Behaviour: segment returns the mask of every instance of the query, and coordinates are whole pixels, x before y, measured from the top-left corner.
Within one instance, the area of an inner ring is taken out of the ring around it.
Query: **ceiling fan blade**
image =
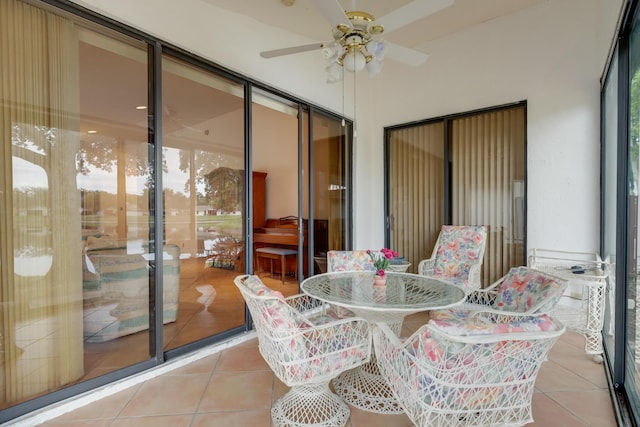
[[[385,41],[386,46],[385,59],[390,59],[412,66],[417,66],[425,63],[429,56],[428,54],[409,48]]]
[[[376,25],[383,25],[385,35],[413,22],[437,12],[452,5],[455,0],[415,0],[395,10],[384,16],[377,19],[371,24]]]
[[[292,54],[305,52],[324,48],[334,42],[318,42],[312,44],[295,46],[291,47],[283,48],[261,52],[260,56],[264,58],[270,58]]]
[[[311,0],[315,7],[325,18],[332,26],[333,29],[337,28],[339,24],[346,25],[352,28],[352,24],[339,2],[336,0]]]

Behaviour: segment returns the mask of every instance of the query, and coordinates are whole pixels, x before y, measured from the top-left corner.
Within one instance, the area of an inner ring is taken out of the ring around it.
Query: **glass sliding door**
[[[162,179],[163,231],[163,296],[164,348],[170,350],[244,325],[244,304],[233,283],[233,277],[245,271],[244,260],[245,242],[243,228],[244,139],[244,85],[205,71],[166,54],[162,60],[163,126]]]
[[[149,360],[149,276],[154,272],[145,256],[150,227],[149,204],[149,150],[146,112],[134,108],[147,102],[147,48],[142,42],[101,30],[93,25],[66,15],[61,16],[15,0],[0,1],[0,39],[4,41],[0,69],[0,165],[3,175],[0,181],[0,311],[0,410],[62,388]]]
[[[312,118],[312,133],[313,137],[312,146],[312,172],[313,176],[312,195],[314,226],[314,238],[313,263],[314,273],[326,272],[326,251],[331,250],[344,250],[350,248],[350,231],[348,227],[350,220],[350,202],[349,191],[351,174],[349,165],[351,124],[347,123],[343,126],[339,120],[320,113],[313,113]]]
[[[445,203],[444,190],[445,162],[444,125],[441,121],[387,131],[388,178],[388,182],[389,236],[389,246],[411,263],[410,271],[416,272],[419,261],[430,257],[441,227],[444,222],[444,209]]]
[[[268,286],[281,290],[287,295],[297,293],[298,287],[285,285],[297,282],[308,273],[308,236],[309,228],[307,210],[301,211],[300,197],[302,189],[299,173],[301,164],[299,131],[298,104],[263,90],[255,88],[252,95],[252,145],[253,211],[253,238],[254,270]],[[283,265],[277,252],[283,250],[288,253]]]
[[[629,43],[629,134],[627,151],[628,155],[627,233],[626,307],[615,307],[619,309],[625,309],[626,323],[625,357],[624,382],[632,407],[640,408],[640,332],[638,310],[640,310],[640,293],[637,288],[640,283],[638,276],[640,257],[640,211],[638,207],[638,196],[640,192],[640,29],[638,17],[636,16]]]
[[[525,106],[509,108],[469,115],[451,120],[451,169],[450,173],[451,203],[451,224],[487,225],[489,230],[487,245],[483,262],[482,283],[490,284],[506,274],[511,267],[525,264],[524,227],[525,173]]]
[[[506,273],[510,267],[525,263],[525,146],[525,105],[519,105],[514,107],[498,108],[471,114],[465,114],[387,130],[388,236],[389,244],[411,263],[410,270],[415,272],[420,260],[430,257],[441,226],[445,224],[462,225],[486,225],[489,229],[489,236],[482,269],[482,283],[492,283]]]
[[[602,103],[602,135],[603,139],[602,160],[603,171],[602,176],[603,183],[602,198],[602,217],[603,237],[601,254],[604,258],[608,257],[611,264],[605,299],[606,303],[604,314],[603,341],[609,360],[613,361],[616,349],[614,337],[615,327],[615,279],[617,260],[617,220],[618,204],[617,200],[618,162],[618,134],[617,130],[618,112],[618,59],[617,50],[613,57],[604,85]]]

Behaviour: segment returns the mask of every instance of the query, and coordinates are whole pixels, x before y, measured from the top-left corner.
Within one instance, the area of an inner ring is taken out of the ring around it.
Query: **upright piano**
[[[253,229],[254,250],[261,247],[278,247],[294,249],[298,250],[299,245],[298,232],[299,217],[285,217],[276,219],[267,219],[264,227]],[[303,220],[303,260],[307,259],[307,220]],[[298,262],[290,257],[286,267],[287,272],[291,272],[295,271],[295,267],[294,262]],[[305,261],[304,266],[304,276],[307,276],[307,266]],[[269,266],[262,266],[265,270]],[[256,271],[259,271],[257,264]]]

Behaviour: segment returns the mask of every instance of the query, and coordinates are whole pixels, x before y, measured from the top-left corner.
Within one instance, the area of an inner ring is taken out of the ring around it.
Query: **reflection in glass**
[[[2,50],[11,59],[0,64],[0,136],[1,140],[0,169],[6,172],[0,183],[0,205],[4,213],[0,228],[0,410],[76,383],[108,373],[148,359],[148,293],[150,265],[144,257],[149,228],[148,195],[147,112],[137,112],[133,107],[147,101],[146,47],[120,36],[119,41],[85,28],[83,24],[18,1],[0,1],[0,39],[9,41]]]
[[[605,299],[603,338],[605,348],[609,354],[609,359],[613,361],[615,349],[614,333],[615,329],[615,275],[617,252],[616,246],[617,198],[617,155],[618,147],[617,122],[618,110],[617,105],[618,77],[617,55],[614,54],[604,87],[603,108],[602,115],[603,119],[603,158],[605,163],[603,167],[603,195],[604,199],[603,208],[603,257],[609,257],[611,263]]]
[[[295,283],[297,278],[308,275],[308,250],[309,240],[308,207],[300,212],[298,195],[301,184],[298,176],[301,165],[299,160],[298,115],[298,105],[280,97],[261,90],[255,89],[252,96],[252,150],[254,187],[252,196],[253,206],[253,227],[254,249],[269,247],[297,251],[294,255],[286,257],[284,263],[272,261],[269,255],[261,254],[255,261],[255,270],[268,284],[282,290],[287,295],[297,292],[297,286],[284,287],[280,279],[283,275],[287,281]],[[302,271],[296,268],[302,262]],[[298,270],[303,273],[296,276]]]
[[[315,241],[314,254],[316,273],[324,272],[326,268],[326,254],[328,250],[344,250],[350,247],[350,235],[346,225],[351,221],[348,213],[350,209],[349,188],[350,171],[349,166],[349,139],[347,135],[351,135],[351,123],[343,125],[339,120],[317,113],[312,116],[313,130],[313,195],[314,217],[314,231]]]
[[[164,251],[175,255],[163,262],[164,294],[164,349],[171,349],[244,325],[244,305],[241,297],[234,288],[233,278],[244,271],[243,194],[244,172],[244,101],[242,86],[215,75],[205,72],[166,55],[163,59],[163,151],[162,159]]]
[[[630,39],[629,50],[630,54],[629,65],[629,91],[630,95],[629,116],[628,164],[627,189],[627,243],[628,259],[626,283],[626,291],[627,305],[625,363],[625,387],[631,401],[631,407],[640,407],[640,331],[637,312],[640,308],[640,293],[637,288],[639,284],[638,276],[640,241],[640,231],[638,227],[640,223],[640,211],[638,207],[638,196],[640,192],[640,52],[640,27],[636,20]]]

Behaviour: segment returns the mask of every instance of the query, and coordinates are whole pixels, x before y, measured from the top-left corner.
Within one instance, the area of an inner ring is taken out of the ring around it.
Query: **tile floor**
[[[94,427],[164,427],[218,427],[270,426],[270,405],[288,389],[272,373],[257,351],[257,339],[251,339],[141,383],[46,422],[45,426]],[[614,427],[616,423],[603,366],[595,362],[583,352],[584,339],[576,332],[566,332],[556,344],[539,374],[533,399],[533,411],[535,422],[527,426],[562,427],[584,426],[595,427]],[[405,415],[386,415],[372,414],[352,408],[347,427],[395,427],[412,426]],[[426,321],[423,315],[412,315],[405,320],[403,334],[409,334]]]

